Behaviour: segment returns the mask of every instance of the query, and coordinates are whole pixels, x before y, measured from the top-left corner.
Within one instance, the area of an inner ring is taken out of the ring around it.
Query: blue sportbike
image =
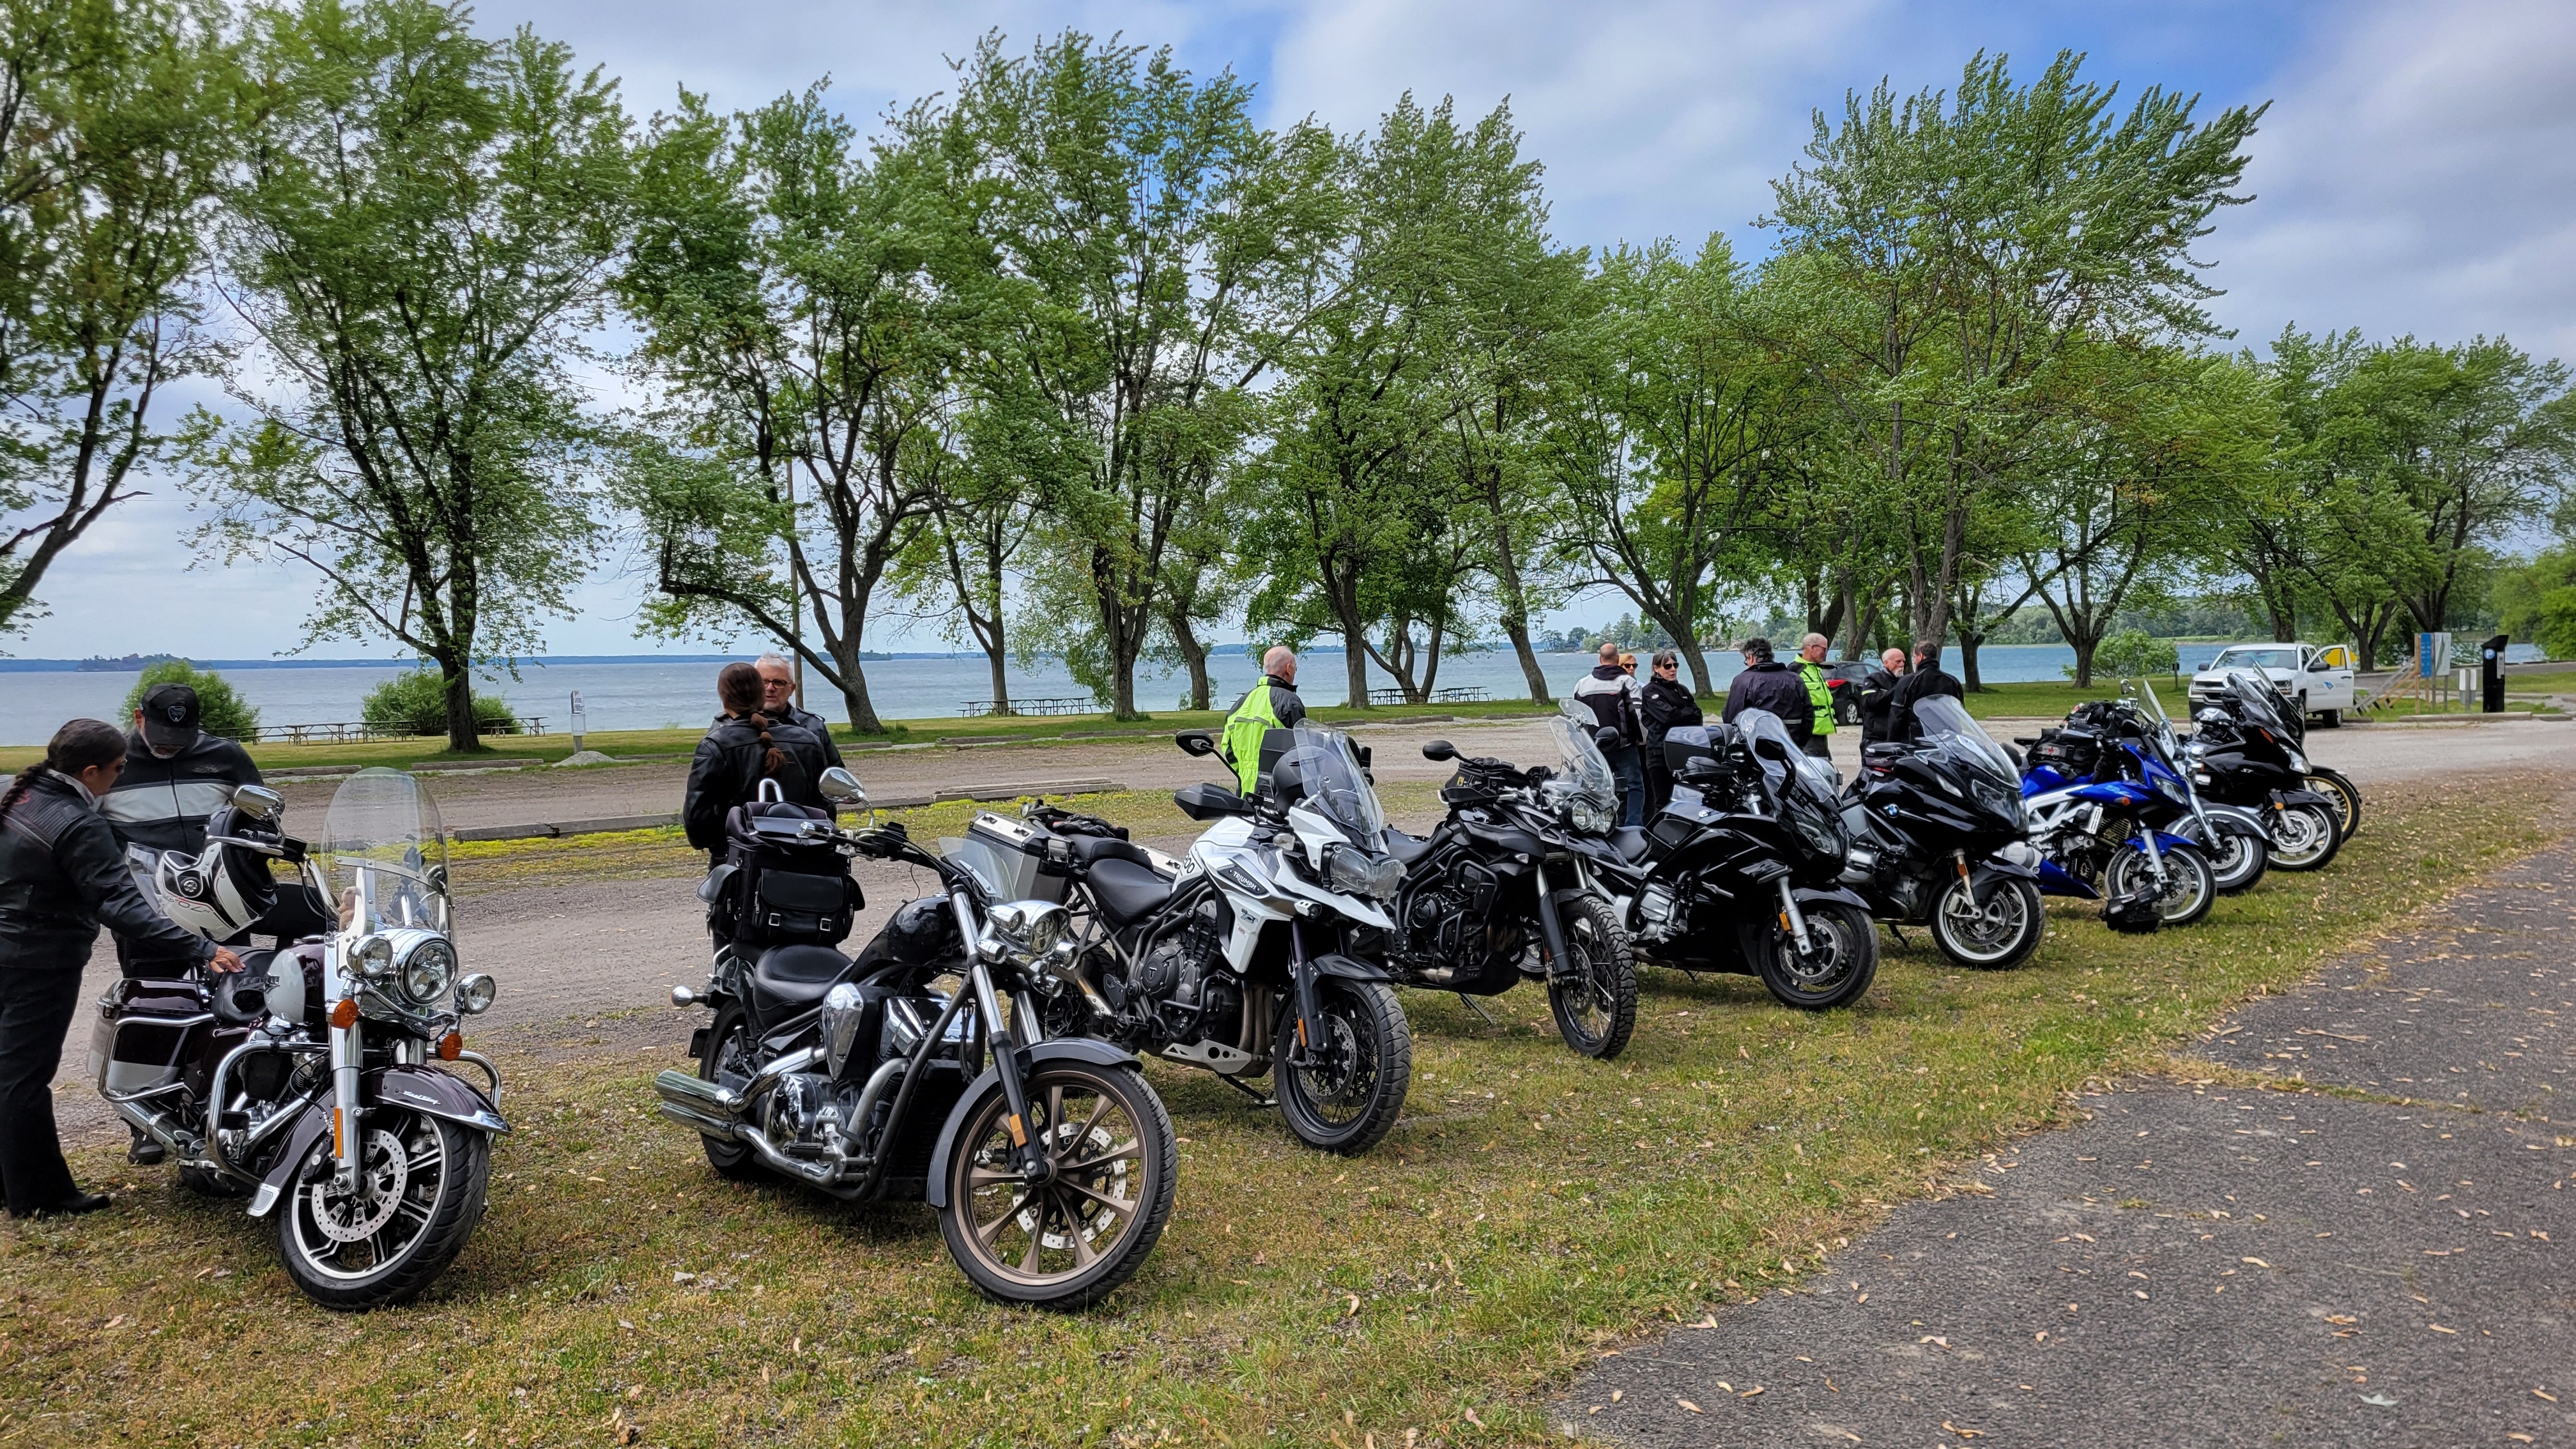
[[[2045,730],[2033,744],[2020,783],[2032,844],[2070,880],[2060,883],[2043,871],[2039,882],[2044,893],[2104,897],[2104,920],[2116,930],[2137,931],[2191,924],[2207,913],[2218,892],[2204,849],[2176,831],[2194,817],[2190,786],[2147,741],[2126,701],[2094,701],[2078,708],[2063,728]]]

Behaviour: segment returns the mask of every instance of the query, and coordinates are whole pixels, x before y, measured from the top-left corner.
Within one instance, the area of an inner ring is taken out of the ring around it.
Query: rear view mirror
[[[855,776],[844,767],[835,766],[824,770],[818,781],[820,793],[838,808],[863,809],[868,803],[866,793]]]
[[[270,788],[257,784],[241,784],[233,789],[229,803],[239,813],[255,820],[273,821],[283,809],[285,803],[281,794]]]
[[[1617,728],[1605,726],[1596,730],[1595,737],[1596,743],[1605,750],[1623,748],[1626,742]]]
[[[1211,783],[1199,783],[1182,788],[1173,794],[1174,804],[1192,821],[1203,822],[1228,816],[1248,813],[1251,807],[1241,796],[1223,786]]]
[[[1437,739],[1426,742],[1422,747],[1422,754],[1428,761],[1445,761],[1455,759],[1458,754],[1453,744],[1446,740]]]
[[[1206,730],[1188,730],[1179,732],[1175,737],[1176,744],[1185,754],[1203,758],[1215,754],[1217,746],[1215,738]]]
[[[1782,763],[1789,763],[1794,756],[1788,746],[1778,739],[1766,735],[1755,737],[1752,747],[1755,754],[1762,758]]]
[[[1705,756],[1688,759],[1675,777],[1681,782],[1696,784],[1717,780],[1723,776],[1723,769],[1716,760]]]

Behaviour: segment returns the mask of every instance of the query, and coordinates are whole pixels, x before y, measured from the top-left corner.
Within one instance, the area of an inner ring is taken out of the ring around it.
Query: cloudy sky
[[[829,73],[840,106],[863,121],[948,83],[948,63],[993,28],[1019,40],[1069,27],[1172,47],[1197,72],[1229,67],[1256,84],[1260,112],[1274,124],[1311,114],[1344,129],[1368,125],[1406,90],[1478,114],[1507,97],[1545,174],[1557,237],[1571,245],[1730,233],[1748,257],[1767,243],[1750,224],[1809,133],[1810,112],[1887,77],[1901,90],[1949,84],[1978,49],[2008,53],[2025,76],[2063,47],[2087,52],[2086,74],[2134,93],[2150,83],[2202,97],[2203,110],[2271,101],[2247,183],[2259,200],[2225,213],[2202,247],[2222,322],[2257,343],[2287,323],[2447,341],[2500,332],[2539,354],[2576,359],[2576,6],[2539,0],[2385,3],[1869,0],[1529,3],[1519,0],[1334,0],[1183,4],[878,3],[874,0],[486,0],[478,19],[495,31],[526,22],[618,76],[638,114],[666,106],[683,83],[727,106],[751,106]],[[188,512],[171,488],[159,487],[94,531],[45,581],[52,614],[6,647],[21,657],[150,651],[240,658],[292,649],[312,588],[287,566],[182,569]],[[633,583],[606,577],[584,587],[580,617],[549,628],[554,653],[635,652]],[[872,646],[937,647],[890,630]]]

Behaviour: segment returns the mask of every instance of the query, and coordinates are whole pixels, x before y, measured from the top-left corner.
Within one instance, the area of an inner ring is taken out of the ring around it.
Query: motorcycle
[[[246,1196],[252,1217],[275,1216],[282,1259],[296,1288],[325,1308],[357,1312],[411,1300],[465,1247],[487,1206],[490,1138],[505,1132],[497,1068],[461,1044],[460,1022],[491,1007],[497,988],[487,973],[460,974],[443,832],[433,800],[412,775],[380,768],[361,771],[340,786],[327,811],[327,840],[316,849],[282,832],[283,798],[262,786],[238,786],[211,819],[201,853],[161,855],[155,866],[156,892],[173,921],[208,940],[235,940],[272,916],[337,910],[327,933],[242,953],[243,971],[164,980],[120,979],[102,998],[90,1048],[97,1088],[119,1115],[177,1161],[182,1184],[213,1196]],[[281,908],[272,861],[293,866],[306,901]],[[486,1078],[480,1089],[443,1068],[462,1061]]]
[[[1759,709],[1744,711],[1733,725],[1676,726],[1665,735],[1665,759],[1676,780],[1673,797],[1649,828],[1624,827],[1578,843],[1583,864],[1613,901],[1640,957],[1695,973],[1702,970],[1756,975],[1782,1004],[1809,1011],[1847,1005],[1864,995],[1874,978],[1880,955],[1867,901],[1839,883],[1851,845],[1837,799],[1840,782],[1830,763],[1802,755],[1777,717]]]
[[[2191,816],[2175,823],[2173,832],[2200,848],[2209,861],[2215,889],[2222,895],[2240,894],[2253,888],[2267,872],[2277,845],[2275,823],[2267,815],[2211,795],[2199,773],[2188,766],[2187,746],[2179,739],[2151,683],[2143,681],[2123,687],[2122,734],[2138,740],[2152,757],[2187,788]],[[2105,757],[2122,764],[2133,758],[2125,751]]]
[[[1157,1242],[1173,1206],[1178,1157],[1171,1121],[1131,1054],[1096,1040],[1050,1038],[1038,1024],[1038,1003],[1082,992],[1065,907],[994,891],[967,862],[924,849],[896,822],[853,831],[802,807],[768,802],[738,808],[727,832],[738,843],[700,891],[745,948],[720,950],[706,990],[674,987],[674,1005],[712,1007],[712,1023],[692,1034],[696,1071],[661,1070],[653,1081],[660,1113],[700,1134],[710,1166],[730,1180],[784,1179],[846,1201],[923,1200],[937,1210],[947,1251],[974,1286],[992,1300],[1064,1310],[1096,1303],[1133,1275]],[[942,893],[906,903],[854,959],[834,948],[860,901],[846,864],[853,857],[905,862],[934,872]],[[825,797],[855,809],[865,792],[838,766],[819,781]],[[773,920],[796,941],[760,946]],[[748,928],[729,902],[755,910]],[[839,878],[813,868],[830,856]]]
[[[1249,800],[1213,782],[1186,786],[1172,797],[1185,816],[1210,827],[1180,860],[1133,845],[1119,828],[1056,810],[1019,822],[979,815],[964,844],[1001,871],[1024,859],[1034,879],[1060,874],[1078,933],[1075,973],[1085,988],[1080,1000],[1061,999],[1047,1017],[1051,1030],[1091,1035],[1207,1070],[1265,1106],[1276,1105],[1293,1134],[1312,1147],[1343,1154],[1366,1152],[1394,1128],[1409,1086],[1413,1038],[1390,974],[1365,954],[1382,950],[1395,925],[1386,910],[1407,868],[1389,852],[1385,818],[1359,752],[1341,732],[1303,727],[1270,730],[1261,749],[1261,784]],[[1217,752],[1214,736],[1194,729],[1175,736],[1183,752],[1203,759]],[[1266,1097],[1243,1080],[1267,1072],[1274,1090]]]
[[[1959,965],[1996,970],[2017,965],[2035,950],[2044,933],[2041,878],[2064,876],[2029,843],[2017,767],[1954,699],[1931,695],[1913,707],[1920,737],[1912,744],[1871,744],[1864,749],[1863,770],[1843,794],[1842,818],[1851,840],[1842,882],[1866,899],[1873,916],[1892,925],[1926,925],[1938,950]]]
[[[2291,872],[2321,869],[2336,856],[2344,837],[2337,800],[2307,786],[2311,768],[2273,688],[2257,673],[2231,670],[2224,677],[2226,706],[2207,705],[2196,715],[2197,732],[2186,753],[2191,781],[2210,798],[2248,808],[2271,821],[2273,863]]]
[[[2205,915],[2216,896],[2215,878],[2200,847],[2167,829],[2192,813],[2188,784],[2139,739],[2123,705],[2105,700],[2108,709],[2080,708],[2066,727],[2044,730],[2033,743],[2020,787],[2031,824],[2031,841],[2080,891],[2043,885],[2044,893],[2099,895],[2106,899],[2103,918],[2115,931],[2139,932],[2190,924]]]
[[[1403,985],[1456,992],[1463,998],[1506,992],[1526,976],[1544,980],[1553,1016],[1565,1043],[1579,1054],[1607,1061],[1623,1052],[1634,1027],[1637,991],[1634,956],[1608,897],[1586,887],[1575,867],[1569,834],[1605,835],[1615,818],[1617,785],[1590,729],[1561,716],[1550,720],[1563,767],[1524,770],[1500,759],[1462,756],[1448,740],[1432,740],[1421,747],[1426,760],[1457,763],[1459,773],[1440,792],[1450,811],[1428,837],[1417,839],[1390,825],[1385,832],[1390,852],[1406,869],[1390,912],[1396,926],[1384,965]]]

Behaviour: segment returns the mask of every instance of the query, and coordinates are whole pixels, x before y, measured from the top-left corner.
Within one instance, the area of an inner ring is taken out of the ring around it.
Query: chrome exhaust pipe
[[[675,1069],[664,1069],[656,1074],[653,1084],[664,1115],[714,1135],[731,1136],[741,1124],[747,1097],[724,1086]]]

